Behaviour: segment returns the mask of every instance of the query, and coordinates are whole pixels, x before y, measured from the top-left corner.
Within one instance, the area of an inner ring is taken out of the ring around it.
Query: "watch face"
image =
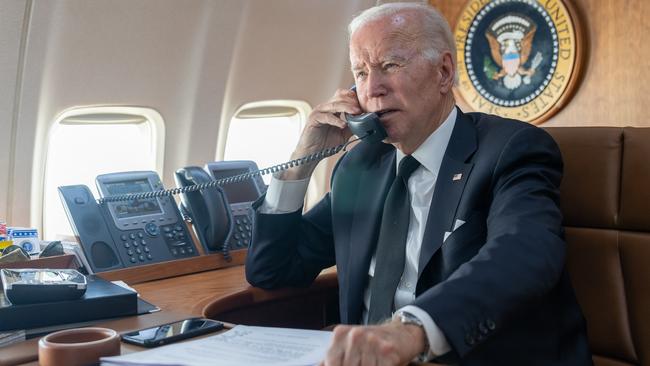
[[[404,312],[400,312],[402,313],[399,313],[400,321],[404,324],[412,324],[417,325],[423,327],[423,323],[420,320],[420,319],[409,313]]]

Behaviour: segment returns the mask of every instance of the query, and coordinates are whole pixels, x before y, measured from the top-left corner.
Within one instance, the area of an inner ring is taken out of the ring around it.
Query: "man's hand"
[[[350,326],[340,325],[335,328],[332,343],[322,365],[326,366],[387,365],[406,365],[424,350],[426,334],[418,325],[404,324],[397,320],[377,326]]]
[[[344,89],[338,89],[332,98],[328,101],[315,107],[315,108],[310,114],[297,146],[290,159],[297,159],[319,151],[323,149],[336,146],[345,142],[350,138],[351,133],[344,120],[339,117],[341,113],[357,114],[362,113],[355,91]],[[306,178],[310,176],[318,162],[313,163],[290,169],[282,173],[281,179],[288,180],[294,180]]]

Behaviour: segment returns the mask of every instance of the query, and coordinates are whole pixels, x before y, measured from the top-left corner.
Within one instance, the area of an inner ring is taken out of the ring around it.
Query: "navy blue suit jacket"
[[[558,189],[562,174],[561,155],[553,139],[543,130],[528,124],[479,113],[464,114],[460,111],[438,175],[421,249],[415,305],[428,312],[444,333],[453,350],[450,356],[464,365],[591,365],[584,321],[564,267],[565,253]],[[395,174],[395,148],[384,143],[370,144],[362,142],[340,159],[333,174],[331,190],[315,207],[303,215],[299,212],[275,215],[257,214],[253,242],[249,249],[246,266],[247,278],[252,285],[266,288],[309,285],[322,269],[337,264],[339,286],[341,322],[353,324],[360,322],[370,260],[375,251],[385,196]],[[467,221],[443,242],[445,231],[451,232],[456,219]]]

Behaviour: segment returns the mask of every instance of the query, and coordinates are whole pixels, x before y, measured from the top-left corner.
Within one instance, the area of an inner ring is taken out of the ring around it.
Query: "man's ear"
[[[451,53],[447,51],[443,53],[441,57],[441,61],[439,70],[441,78],[440,79],[440,92],[445,93],[450,92],[454,84],[456,70]]]

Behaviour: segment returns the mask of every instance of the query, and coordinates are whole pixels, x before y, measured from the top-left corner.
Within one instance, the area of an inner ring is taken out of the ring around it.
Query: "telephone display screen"
[[[145,199],[119,202],[114,205],[114,211],[118,219],[160,213],[162,212],[158,203],[154,197],[149,199]],[[103,183],[110,196],[117,195],[122,195],[132,193],[152,192],[152,187],[147,179],[137,179],[135,180],[122,181],[107,183]]]
[[[226,184],[222,186],[229,202],[230,203],[252,202],[258,199],[259,195],[258,191],[254,182],[251,178],[244,181],[230,184]],[[217,180],[250,172],[248,169],[227,169],[223,170],[212,170],[213,175]]]

